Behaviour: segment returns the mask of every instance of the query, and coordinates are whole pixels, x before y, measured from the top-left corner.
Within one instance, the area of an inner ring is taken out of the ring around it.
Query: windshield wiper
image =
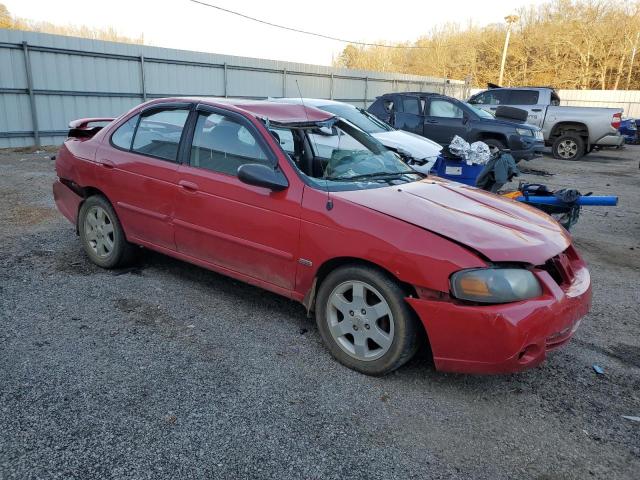
[[[327,180],[338,181],[351,181],[363,179],[373,179],[378,178],[382,179],[387,178],[394,178],[405,175],[417,173],[411,169],[406,171],[398,172],[381,172],[365,174],[357,175],[349,177],[327,177]]]

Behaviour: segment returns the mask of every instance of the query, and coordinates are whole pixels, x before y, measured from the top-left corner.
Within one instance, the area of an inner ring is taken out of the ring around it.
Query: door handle
[[[115,165],[111,160],[107,159],[101,159],[100,162],[101,166],[108,169],[112,169],[116,166]]]
[[[188,191],[193,192],[197,191],[198,190],[198,186],[196,183],[184,180],[180,180],[178,183],[179,186]]]
[[[437,120],[426,120],[426,123],[434,124],[437,123]]]
[[[490,107],[490,110],[497,110],[497,107]]]
[[[541,112],[542,110],[543,109],[535,108],[531,110],[534,112]]]

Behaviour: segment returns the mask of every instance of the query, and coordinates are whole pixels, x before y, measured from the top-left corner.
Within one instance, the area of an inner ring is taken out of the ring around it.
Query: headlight
[[[534,134],[532,130],[520,128],[516,128],[516,131],[518,135],[525,136],[534,136]]]
[[[542,294],[542,288],[533,273],[528,270],[517,268],[489,268],[485,269],[478,269],[466,270],[454,273],[451,277],[451,288],[453,296],[459,299],[483,303],[508,303],[537,297]]]

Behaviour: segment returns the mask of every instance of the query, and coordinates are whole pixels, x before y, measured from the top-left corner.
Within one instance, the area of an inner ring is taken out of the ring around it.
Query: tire
[[[482,140],[481,141],[488,145],[493,154],[494,149],[498,148],[496,149],[502,150],[506,149],[506,145],[501,141],[496,139],[490,139],[492,138]]]
[[[574,161],[580,159],[585,153],[585,144],[583,138],[575,133],[565,133],[555,139],[552,145],[552,155],[557,159]]]
[[[134,259],[137,247],[127,242],[124,232],[115,212],[107,199],[99,194],[86,198],[81,207],[78,216],[78,229],[81,242],[86,254],[93,263],[105,269],[111,269],[126,266]]]
[[[342,364],[352,369],[368,375],[379,376],[387,374],[398,368],[412,358],[417,349],[420,332],[415,315],[403,298],[407,295],[393,278],[374,267],[355,265],[340,267],[330,273],[322,283],[319,289],[316,301],[316,320],[321,336],[332,355]]]

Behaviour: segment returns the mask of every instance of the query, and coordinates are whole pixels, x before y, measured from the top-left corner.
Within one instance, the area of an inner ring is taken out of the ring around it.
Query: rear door
[[[511,89],[508,101],[508,105],[517,108],[528,111],[527,123],[541,127],[544,119],[545,106],[540,103],[540,91],[529,89]]]
[[[179,252],[210,264],[227,273],[238,273],[245,281],[258,280],[286,290],[294,288],[297,261],[302,185],[291,181],[288,189],[276,193],[266,188],[247,185],[237,178],[237,169],[243,164],[260,163],[272,166],[277,162],[277,157],[268,145],[257,127],[245,117],[237,113],[210,107],[200,107],[193,128],[191,148],[185,150],[185,163],[179,168],[178,191],[174,217],[176,243]]]
[[[178,165],[178,150],[191,105],[187,103],[156,105],[129,119],[118,127],[110,137],[99,149],[96,157],[100,167],[99,184],[114,206],[129,240],[149,243],[167,249],[175,250],[174,234],[171,218],[176,197],[176,188]]]
[[[411,132],[419,135],[423,135],[424,111],[424,101],[418,95],[397,95],[394,107],[394,121],[393,125],[395,128]]]
[[[427,111],[424,123],[424,135],[428,138],[442,145],[448,145],[456,134],[459,136],[466,139],[467,128],[463,109],[455,102],[443,97],[433,97],[429,99],[426,107]]]

